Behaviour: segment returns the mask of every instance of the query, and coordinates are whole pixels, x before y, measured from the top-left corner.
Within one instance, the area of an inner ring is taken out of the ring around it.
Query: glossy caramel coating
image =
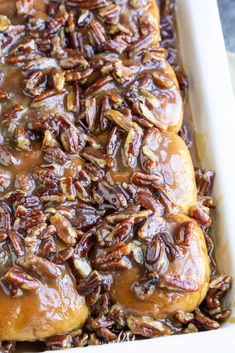
[[[169,186],[170,190],[172,190],[172,194],[175,206],[175,211],[181,212],[187,214],[189,209],[192,204],[196,203],[197,197],[197,191],[195,179],[195,175],[193,165],[189,151],[185,143],[181,137],[171,132],[162,132],[162,138],[156,151],[156,154],[159,159],[160,173],[162,176],[164,183]]]
[[[162,132],[156,142],[150,142],[151,151],[152,151],[156,158],[156,168],[145,170],[148,172],[159,175],[159,182],[167,185],[174,204],[174,212],[178,212],[187,214],[190,207],[197,202],[197,190],[193,165],[190,153],[185,143],[181,137],[174,133],[170,132]],[[111,172],[112,177],[115,183],[120,182],[126,182],[130,180],[133,170],[123,168],[119,173]],[[140,154],[140,158],[142,161],[143,153],[143,149]],[[142,170],[144,167],[144,163],[142,163]]]
[[[160,39],[160,18],[159,9],[156,1],[155,0],[151,0],[151,5],[148,10],[147,13],[152,15],[152,20],[154,24],[156,32],[155,37],[155,41],[154,39],[153,45],[157,47],[159,43]]]
[[[173,83],[171,87],[164,92],[164,88],[162,91],[163,95],[165,93],[167,98],[165,102],[161,106],[161,114],[159,114],[159,120],[167,126],[167,131],[172,132],[178,133],[182,126],[183,118],[183,103],[179,87],[179,84],[174,71],[171,65],[164,60],[164,68],[163,72]]]
[[[132,269],[117,272],[114,276],[114,283],[111,292],[112,297],[121,305],[126,312],[141,316],[145,315],[157,319],[163,319],[173,315],[178,311],[191,312],[202,302],[207,292],[208,288],[210,271],[209,266],[209,258],[207,252],[207,248],[202,230],[195,223],[194,227],[194,231],[191,244],[183,256],[172,262],[170,262],[165,272],[161,273],[162,278],[169,276],[182,281],[186,280],[193,283],[197,289],[193,291],[187,292],[187,290],[183,291],[162,289],[156,288],[153,293],[146,301],[137,299],[131,289],[134,283],[140,280],[143,275],[144,269],[139,265],[133,264]],[[172,215],[168,217],[168,229],[172,232],[180,223],[191,220],[187,217],[179,214],[177,215]]]
[[[143,118],[144,124],[139,126],[139,132],[152,125],[158,127],[161,131],[158,143],[151,146],[156,158],[156,170],[145,172],[157,173],[160,178],[159,183],[167,185],[172,195],[174,205],[173,212],[187,213],[189,208],[196,200],[196,189],[194,172],[189,152],[183,141],[176,133],[181,129],[183,114],[183,104],[176,75],[166,60],[164,51],[156,49],[160,40],[160,25],[159,10],[155,0],[149,1],[130,1],[120,7],[121,14],[118,23],[126,27],[125,31],[129,32],[135,39],[127,51],[117,55],[116,66],[106,65],[105,55],[110,51],[104,44],[94,49],[94,54],[87,54],[88,65],[93,61],[94,69],[88,78],[84,80],[73,78],[72,84],[78,85],[81,101],[95,98],[98,112],[104,98],[115,102],[115,98],[121,101],[120,105],[111,104],[112,109],[118,109],[129,117],[126,108],[130,107],[132,121]],[[0,340],[32,341],[44,339],[51,336],[66,333],[83,326],[89,314],[84,298],[78,294],[75,281],[67,264],[62,270],[62,277],[52,280],[40,279],[40,287],[32,291],[23,290],[22,296],[12,297],[0,289]],[[209,273],[209,262],[202,232],[196,225],[192,244],[184,257],[168,264],[167,271],[161,275],[193,277],[198,289],[189,293],[180,293],[163,289],[157,289],[148,301],[140,302],[135,298],[130,290],[132,283],[143,275],[143,269],[133,263],[133,269],[114,273],[114,283],[111,295],[129,312],[156,318],[163,318],[173,314],[179,310],[192,310],[201,302],[207,290]],[[1,107],[3,114],[14,104],[22,104],[24,111],[20,119],[16,121],[16,125],[28,127],[32,120],[36,120],[45,112],[65,114],[75,126],[78,113],[83,113],[78,106],[76,111],[66,108],[67,94],[72,87],[69,79],[63,85],[65,91],[69,89],[64,97],[64,91],[48,100],[37,101],[37,97],[24,90],[26,82],[31,72],[14,62],[10,65],[0,64],[0,70],[4,71],[1,88],[10,94],[10,99],[2,100]],[[8,192],[20,187],[17,178],[22,174],[33,174],[35,166],[49,163],[44,158],[41,142],[30,141],[30,151],[22,151],[15,144],[14,131],[3,129],[0,141],[10,141],[10,149],[19,162],[9,167],[0,166],[0,172],[9,175],[11,180]],[[15,1],[0,1],[0,13],[8,15],[12,24],[21,24],[30,16],[47,21],[51,19],[48,13],[48,0],[35,0],[29,14],[25,14],[17,17]],[[65,74],[68,68],[64,71],[60,62],[61,57],[74,56],[76,46],[63,53],[50,56],[50,49],[45,57],[49,59],[42,70],[46,83],[43,92],[54,88],[54,83],[47,78],[51,75],[53,80],[52,66]],[[110,173],[115,181],[130,181],[134,171],[143,170],[141,148],[136,168],[127,168],[121,159],[123,140],[117,158],[118,169]],[[71,176],[76,181],[79,167],[84,168],[87,162],[78,151],[59,167],[59,176]],[[108,129],[90,128],[101,145],[101,149],[104,153],[108,135],[112,126],[108,125]],[[111,26],[103,21],[98,11],[87,9],[102,26],[108,42]],[[87,32],[86,26],[80,26],[77,30],[83,41],[83,45],[92,44]],[[174,228],[175,224],[188,219],[184,216],[169,216],[168,223],[169,228]],[[131,89],[136,96],[139,106],[135,109],[128,93]],[[97,84],[98,79],[104,79],[109,78],[108,84],[103,86]],[[105,52],[103,64],[99,67],[99,55]],[[54,135],[58,144],[63,150],[59,133]],[[96,24],[97,35],[102,37],[102,32]],[[75,17],[78,23],[79,10]],[[93,85],[97,85],[96,89],[89,89]],[[71,29],[66,27],[65,34]],[[1,274],[4,279],[5,269]],[[122,140],[124,135],[121,128]]]
[[[63,272],[61,278],[47,282],[43,281],[38,290],[25,292],[22,296],[15,298],[5,294],[1,289],[0,294],[0,340],[7,340],[28,341],[41,340],[47,337],[67,332],[77,328],[82,327],[88,315],[88,309],[85,303],[85,299],[77,293],[75,281],[67,267]]]

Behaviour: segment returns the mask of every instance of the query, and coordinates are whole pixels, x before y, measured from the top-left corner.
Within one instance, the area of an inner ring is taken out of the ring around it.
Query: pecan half
[[[194,230],[194,223],[189,221],[185,222],[184,222],[178,226],[174,233],[174,237],[178,245],[190,246],[188,245],[190,245]]]
[[[56,215],[51,216],[50,221],[50,223],[56,227],[58,237],[65,243],[69,245],[74,245],[76,242],[77,238],[77,234],[75,229],[74,229],[69,221],[69,220],[59,213],[54,214]]]

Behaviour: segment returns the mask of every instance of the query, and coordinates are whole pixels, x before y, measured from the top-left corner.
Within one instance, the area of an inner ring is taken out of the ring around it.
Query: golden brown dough
[[[41,283],[40,288],[35,291],[27,291],[21,296],[17,298],[12,298],[11,296],[4,294],[2,290],[0,292],[0,340],[6,340],[29,341],[40,340],[54,335],[59,334],[81,327],[84,323],[88,315],[88,309],[83,298],[77,292],[75,282],[71,275],[70,270],[64,270],[60,279],[50,281]]]
[[[170,187],[175,205],[175,211],[182,212],[187,214],[190,206],[196,202],[197,198],[197,191],[195,179],[195,175],[193,165],[189,151],[185,143],[182,138],[175,134],[170,132],[163,132],[161,135],[161,140],[155,152],[159,159],[160,173],[163,177],[164,183]]]
[[[168,266],[163,271],[160,276],[160,283],[165,283],[165,289],[156,288],[151,296],[145,301],[136,298],[131,289],[134,283],[140,280],[143,275],[143,268],[139,265],[133,264],[133,269],[121,271],[114,275],[115,280],[112,289],[112,297],[119,302],[124,309],[129,313],[141,316],[144,315],[157,319],[162,319],[170,316],[181,310],[187,312],[191,312],[201,303],[205,296],[208,289],[209,277],[209,258],[207,253],[207,249],[203,233],[197,224],[194,222],[194,230],[191,245],[186,249],[186,253],[173,262],[169,262]],[[168,217],[168,229],[172,233],[180,223],[192,220],[184,215],[177,215],[172,215]],[[176,288],[166,289],[171,284],[166,280],[170,278],[183,283],[185,280],[188,286],[192,288],[192,291],[182,290]]]

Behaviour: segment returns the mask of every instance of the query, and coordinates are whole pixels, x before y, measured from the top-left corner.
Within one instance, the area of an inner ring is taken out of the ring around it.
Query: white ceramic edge
[[[184,60],[186,70],[190,75],[191,90],[190,88],[191,103],[197,131],[203,133],[207,132],[208,142],[202,162],[205,168],[211,168],[216,169],[217,173],[215,192],[219,202],[219,211],[217,216],[220,220],[220,228],[223,232],[220,237],[224,239],[217,243],[222,245],[218,252],[222,256],[224,242],[228,244],[225,250],[228,261],[220,261],[220,267],[235,278],[235,257],[230,256],[235,253],[235,218],[233,214],[233,204],[235,197],[235,160],[233,154],[235,150],[235,139],[234,135],[235,125],[234,105],[231,85],[216,0],[177,0],[177,17],[181,47],[185,51]],[[179,352],[195,353],[199,350],[220,353],[226,349],[226,353],[235,353],[234,337],[235,333],[235,325],[228,324],[218,330],[186,335],[182,335],[130,342],[119,343],[106,345],[55,351],[55,352],[77,353],[82,352],[87,353],[110,352],[114,353],[127,352],[162,352],[166,353]],[[233,301],[235,299],[233,290]]]
[[[184,67],[190,81],[190,102],[193,118],[193,124],[196,131],[196,142],[202,166],[206,169],[210,168],[216,171],[215,187],[213,191],[217,206],[215,228],[217,262],[221,271],[235,277],[235,236],[234,232],[235,226],[235,202],[235,160],[234,156],[235,148],[235,140],[234,136],[235,126],[235,107],[229,68],[227,58],[216,0],[177,0],[177,23],[180,39],[181,52],[183,57]],[[228,297],[235,317],[235,286]]]

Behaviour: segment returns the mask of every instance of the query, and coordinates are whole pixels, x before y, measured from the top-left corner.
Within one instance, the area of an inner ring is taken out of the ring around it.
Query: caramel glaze
[[[41,282],[40,288],[32,292],[25,292],[23,296],[12,298],[0,290],[0,340],[34,341],[82,327],[89,314],[84,298],[77,293],[75,281],[68,267],[61,266],[61,277],[54,280]],[[162,279],[171,276],[178,279],[186,279],[195,286],[193,291],[181,291],[157,288],[147,301],[139,301],[134,295],[131,289],[134,282],[140,280],[144,274],[144,267],[133,262],[131,269],[114,272],[114,283],[111,289],[111,294],[114,300],[121,304],[127,312],[139,315],[146,315],[156,319],[165,318],[174,314],[179,310],[192,311],[204,298],[208,287],[209,275],[209,259],[203,233],[195,223],[192,241],[189,247],[184,249],[184,255],[167,264],[161,274]],[[157,62],[157,72],[169,83],[166,88],[158,79],[157,84],[149,89],[158,92],[158,100],[162,103],[157,107],[152,107],[159,120],[165,127],[162,132],[157,144],[152,146],[157,159],[155,172],[160,176],[161,182],[166,184],[172,192],[174,207],[173,211],[187,214],[190,206],[196,202],[196,188],[194,170],[189,152],[183,140],[176,134],[181,129],[183,113],[183,105],[178,83],[174,71],[159,51],[154,58]],[[30,118],[30,114],[37,115],[39,109],[36,105],[30,106],[31,99],[22,93],[23,82],[25,78],[21,73],[21,68],[4,65],[0,68],[6,74],[1,88],[11,93],[11,100],[1,103],[3,112],[10,106],[19,102],[26,108],[21,123]],[[9,173],[13,181],[19,173],[31,173],[35,165],[45,163],[39,142],[32,142],[32,151],[13,151],[14,156],[18,158],[20,165],[9,168],[1,167],[0,172]],[[138,88],[148,88],[148,84],[141,79],[147,73],[154,73],[148,53],[146,53],[144,64],[133,60],[133,67],[139,72],[136,76],[138,94],[144,95],[143,91]],[[115,183],[129,181],[134,171],[123,166],[121,154],[117,158],[117,170],[109,172]],[[160,39],[159,18],[159,13],[156,1],[152,0],[151,6],[147,10],[152,16],[155,39],[153,43],[153,47],[158,45]],[[15,1],[0,1],[0,13],[8,15],[14,24],[23,21],[15,18]],[[189,219],[186,215],[179,214],[167,215],[167,231],[173,233],[177,225]],[[78,156],[72,156],[69,165],[64,166],[64,176],[72,176],[78,165],[85,165],[85,161]],[[55,110],[70,115],[64,109],[63,96],[59,102],[54,99],[43,108],[39,107],[41,113]],[[113,81],[94,94],[99,95],[98,104],[106,93],[121,92],[117,82]],[[34,0],[34,17],[46,19],[46,1]],[[127,4],[125,12],[122,16],[122,23],[133,30],[131,9]],[[104,148],[108,138],[105,134],[98,136]],[[99,72],[88,79],[87,88],[99,76]],[[128,82],[128,88],[122,89],[121,94],[126,94],[132,87],[133,82]],[[131,60],[125,57],[121,57],[124,64],[131,66]],[[140,158],[136,170],[144,169]],[[89,94],[85,94],[85,98],[90,98]],[[81,32],[82,36],[86,37],[86,33]]]
[[[159,140],[157,144],[155,144],[154,152],[157,157],[157,168],[153,172],[158,174],[160,177],[159,183],[163,183],[169,187],[174,204],[174,212],[178,212],[187,214],[190,207],[191,206],[196,203],[197,197],[197,192],[194,169],[189,151],[181,137],[174,133],[170,132],[162,132]],[[128,182],[134,170],[124,168],[117,175],[115,171],[110,173],[114,182],[114,183],[123,182]],[[141,166],[138,167],[141,171]]]
[[[83,298],[77,293],[75,281],[72,276],[70,271],[67,266],[61,268],[61,277],[57,279],[48,281],[43,281],[36,292],[28,291],[22,296],[14,298],[5,294],[1,289],[0,294],[0,340],[15,340],[20,341],[31,340],[40,340],[53,335],[63,333],[81,327],[87,318],[88,314],[88,309]]]
[[[140,280],[144,276],[144,271],[142,266],[133,263],[132,269],[114,273],[114,284],[112,288],[112,296],[114,300],[119,302],[127,312],[140,316],[146,315],[156,319],[163,319],[175,314],[178,311],[191,312],[201,303],[205,296],[208,289],[209,277],[210,273],[209,266],[209,259],[203,233],[199,227],[195,222],[193,236],[191,244],[185,251],[184,255],[169,264],[163,271],[160,276],[160,280],[164,280],[170,277],[176,280],[187,280],[195,289],[191,291],[182,291],[175,289],[168,290],[157,288],[151,296],[145,301],[137,299],[132,290],[133,283]],[[172,234],[177,226],[184,221],[192,220],[188,217],[180,214],[174,215],[173,214],[168,217],[167,230]]]

